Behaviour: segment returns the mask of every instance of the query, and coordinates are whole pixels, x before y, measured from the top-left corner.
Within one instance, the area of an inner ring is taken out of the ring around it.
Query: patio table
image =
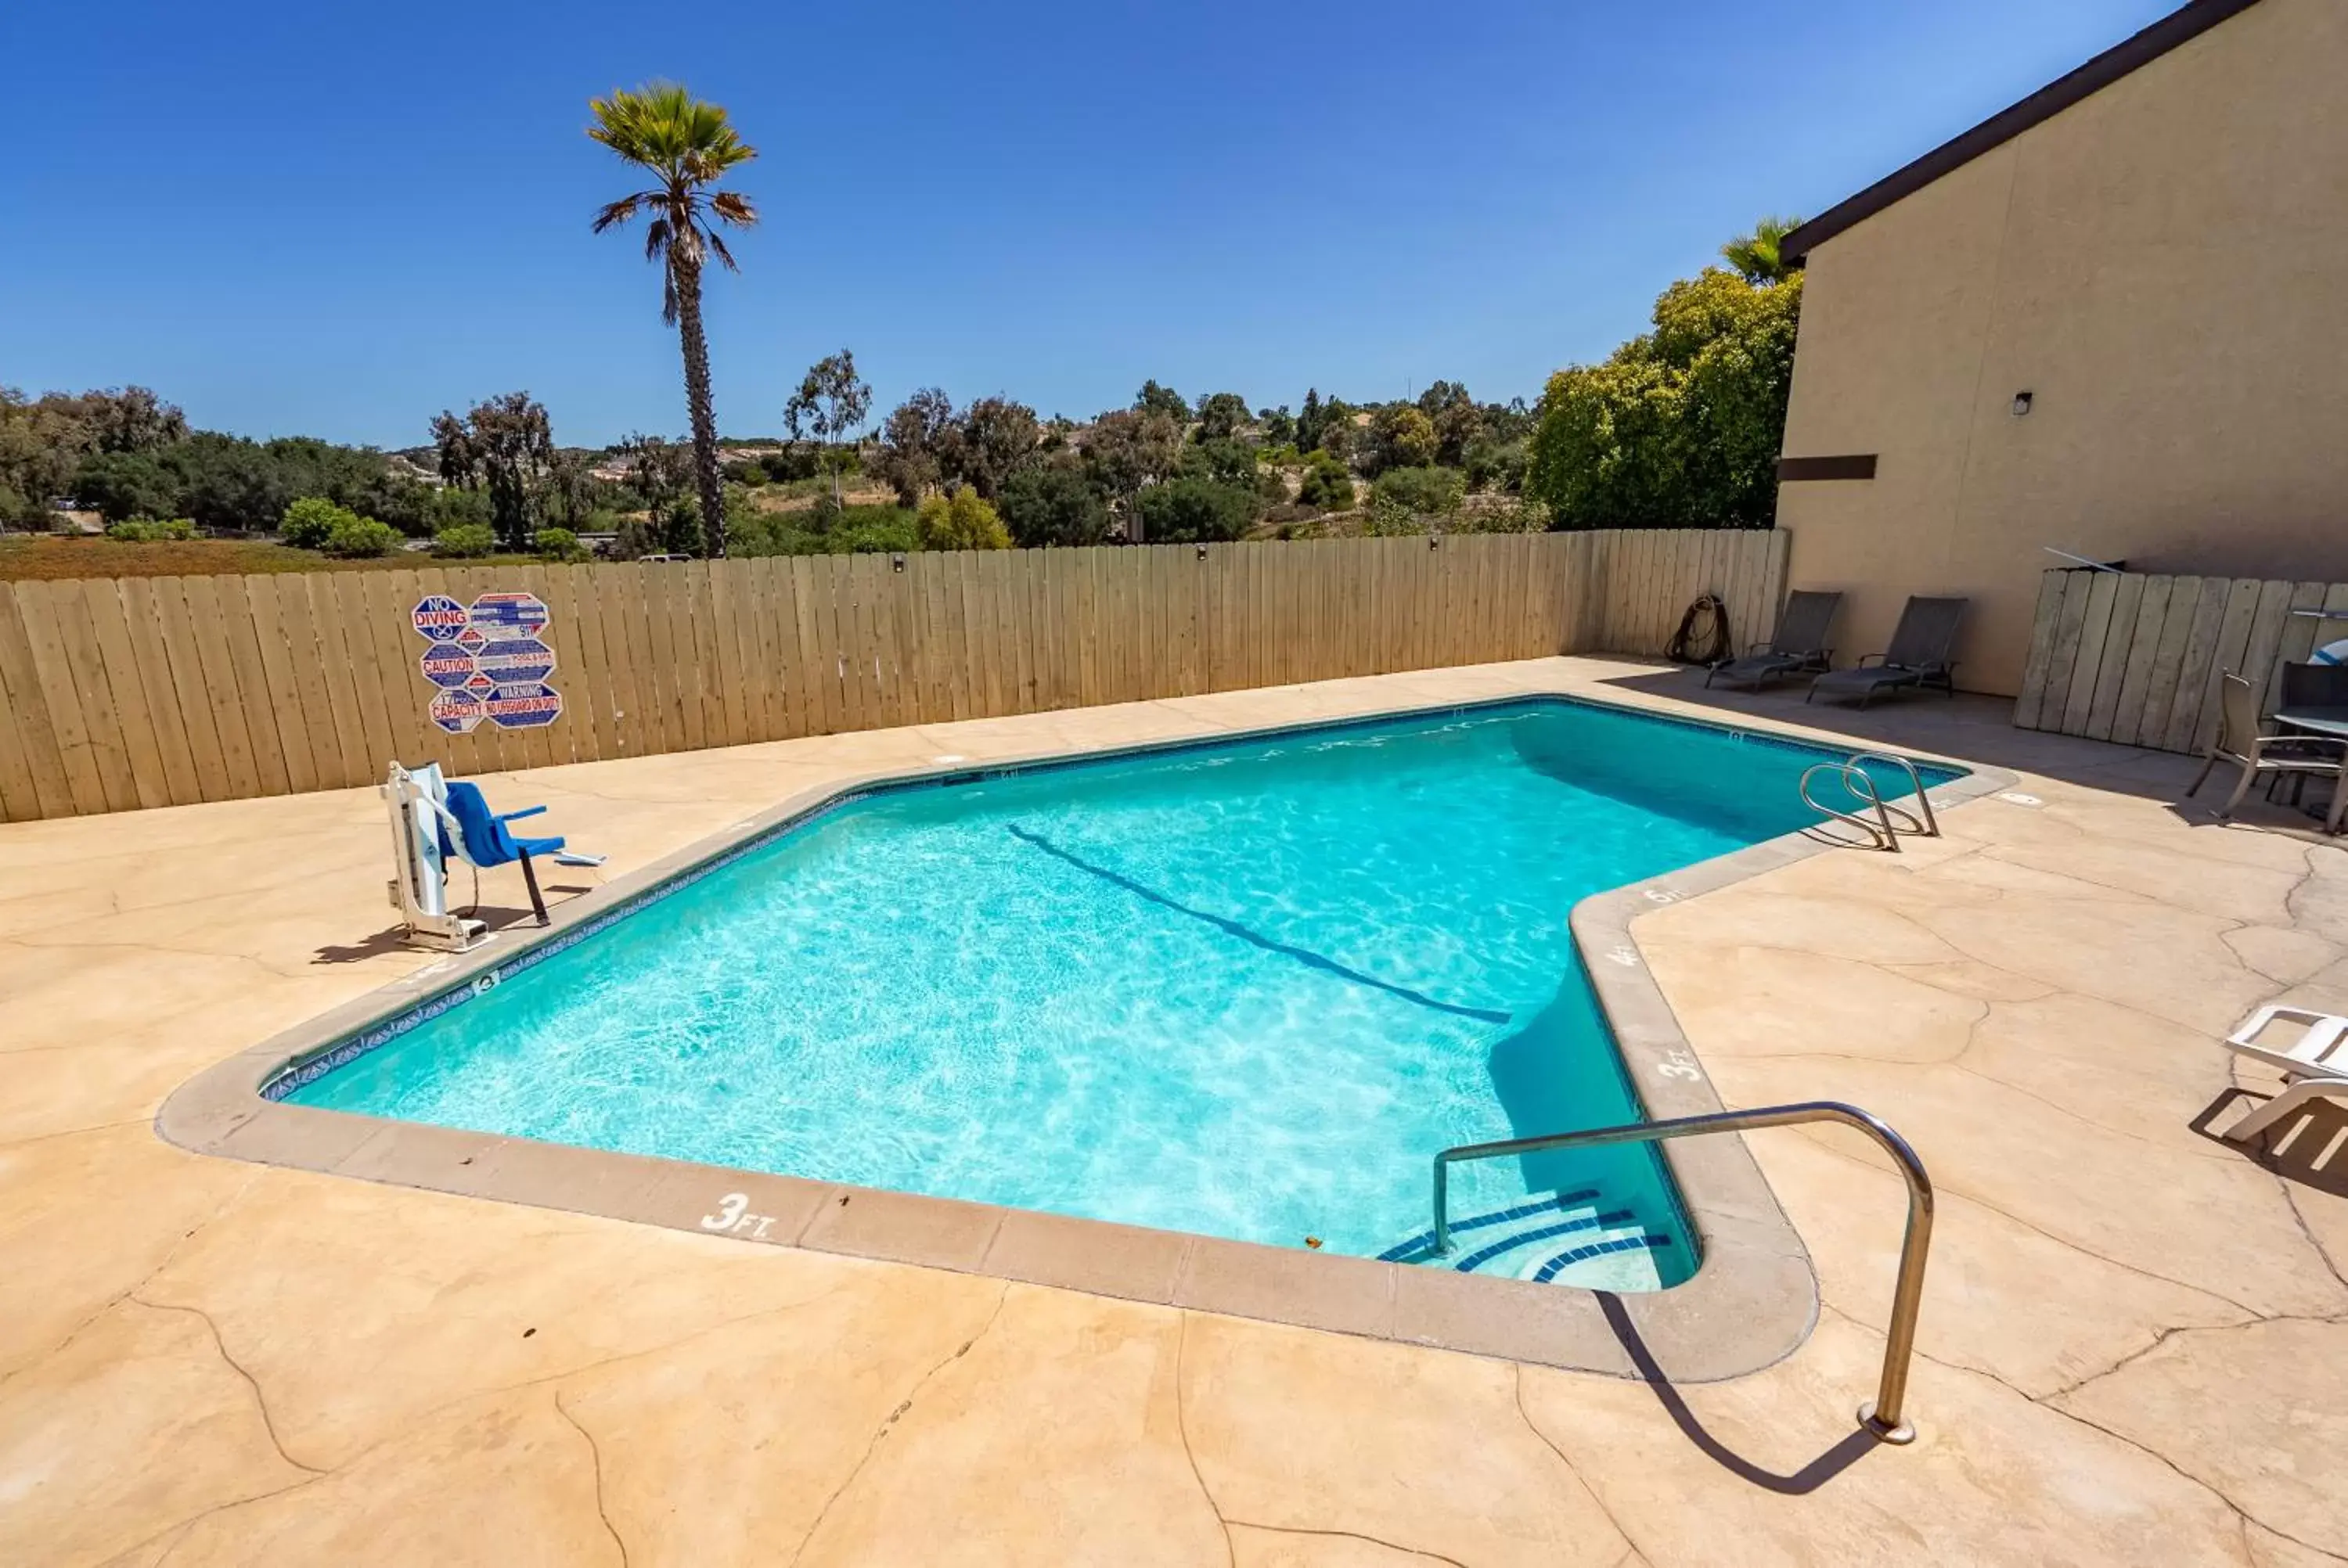
[[[2329,739],[2348,743],[2348,706],[2319,706],[2311,705],[2280,709],[2273,716],[2277,723],[2291,729]],[[2321,805],[2305,808],[2310,815],[2327,822],[2330,804],[2328,797]],[[2343,785],[2334,784],[2335,792]]]

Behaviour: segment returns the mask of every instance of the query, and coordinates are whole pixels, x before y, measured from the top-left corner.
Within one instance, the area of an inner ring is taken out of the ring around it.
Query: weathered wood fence
[[[785,558],[658,565],[407,569],[0,583],[0,819],[20,820],[290,793],[374,783],[392,757],[469,774],[1570,651],[1660,653],[1695,593],[1721,593],[1742,641],[1766,635],[1784,584],[1785,536],[1759,531],[1627,531],[1503,537],[1499,535],[1083,549]],[[413,612],[422,598],[518,591],[543,600],[561,717],[542,727],[447,733],[433,723]]]
[[[2306,660],[2315,647],[2348,635],[2348,584],[2115,573],[2080,569],[2047,571],[2043,580],[2015,720],[2017,726],[2175,752],[2205,750],[2219,724],[2219,681],[2226,672],[2246,676],[2271,700],[2280,665]],[[2331,621],[2293,611],[2337,611],[2343,619]]]

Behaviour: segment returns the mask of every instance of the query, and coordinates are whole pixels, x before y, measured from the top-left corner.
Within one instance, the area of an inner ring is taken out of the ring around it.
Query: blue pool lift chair
[[[546,806],[537,805],[504,815],[492,814],[479,786],[460,780],[446,784],[448,813],[458,830],[458,842],[449,841],[448,820],[444,818],[441,833],[444,855],[461,857],[479,869],[519,861],[539,926],[547,926],[551,920],[532,866],[532,856],[558,856],[564,851],[564,837],[516,837],[507,825],[513,821],[544,813]]]

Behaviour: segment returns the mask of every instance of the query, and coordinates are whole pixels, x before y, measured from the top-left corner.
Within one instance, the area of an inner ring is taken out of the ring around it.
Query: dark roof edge
[[[2034,94],[1955,138],[1786,235],[1779,251],[1787,263],[1797,265],[1818,246],[2089,97],[2256,4],[2258,0],[2189,0],[2185,5]]]

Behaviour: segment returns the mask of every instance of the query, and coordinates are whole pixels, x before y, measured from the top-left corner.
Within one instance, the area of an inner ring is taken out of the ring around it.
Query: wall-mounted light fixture
[[[1440,535],[1431,534],[1428,537],[1428,544],[1431,551],[1438,549],[1440,542]]]
[[[902,573],[906,567],[906,557],[901,553],[893,553],[891,557],[892,572]]]
[[[2035,395],[2031,391],[2025,390],[2015,393],[2012,405],[2012,415],[2018,418],[2027,416],[2032,411]]]
[[[1205,545],[1201,544],[1197,546],[1195,559],[1202,562],[1208,559],[1209,552]]]

